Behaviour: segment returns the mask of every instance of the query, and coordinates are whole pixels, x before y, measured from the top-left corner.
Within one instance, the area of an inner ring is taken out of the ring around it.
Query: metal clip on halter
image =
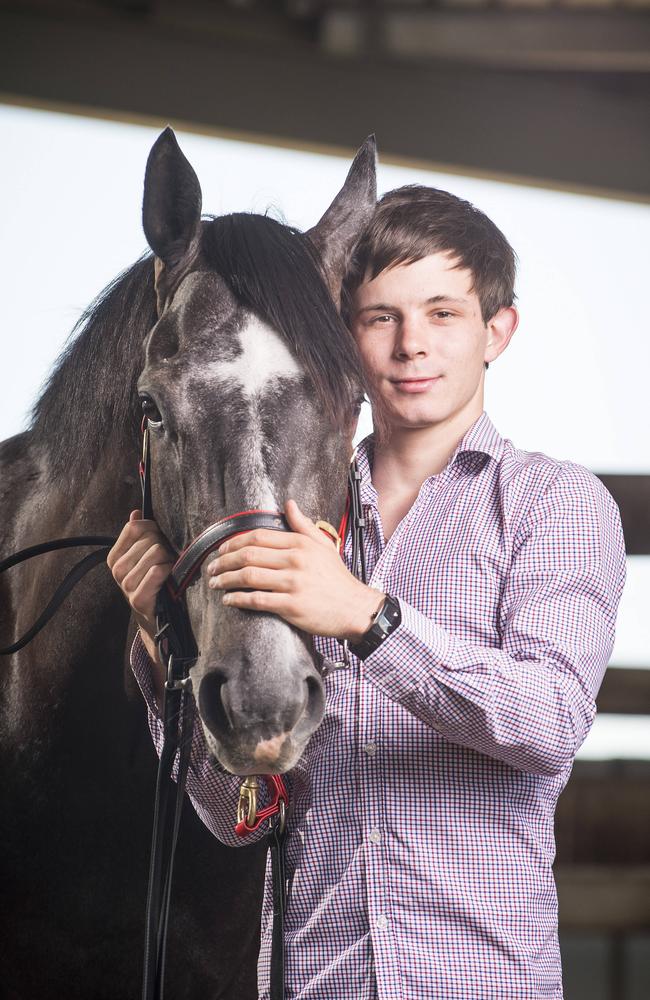
[[[245,822],[247,826],[252,828],[255,823],[257,816],[257,799],[259,787],[257,777],[253,776],[247,776],[240,787],[240,795],[237,810],[237,825]]]
[[[167,666],[167,675],[165,683],[165,687],[168,691],[185,690],[191,687],[191,680],[188,674],[184,676],[184,671],[182,667],[176,668],[173,654],[170,654]]]
[[[237,822],[235,826],[235,831],[238,836],[243,837],[257,830],[263,821],[268,819],[272,829],[276,829],[281,836],[284,832],[286,821],[286,811],[288,803],[288,793],[281,775],[263,775],[272,796],[270,804],[258,810],[258,797],[259,785],[257,776],[247,776],[240,787],[240,795],[237,810]]]

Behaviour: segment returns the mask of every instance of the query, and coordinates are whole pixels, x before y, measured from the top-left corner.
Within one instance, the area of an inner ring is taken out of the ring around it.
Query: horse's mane
[[[325,413],[336,422],[349,418],[351,395],[363,386],[364,378],[360,360],[354,340],[338,313],[319,269],[315,250],[309,238],[294,228],[266,216],[246,213],[236,213],[216,218],[204,228],[202,246],[204,254],[216,272],[224,278],[237,298],[278,331],[310,377]]]
[[[137,380],[144,364],[143,342],[157,319],[152,254],[146,254],[112,281],[85,310],[73,329],[70,340],[33,409],[31,430],[34,442],[47,450],[53,474],[74,477],[86,475],[96,468],[108,440],[116,441],[131,452],[138,447],[140,416],[140,406],[136,391]]]
[[[138,448],[140,411],[135,384],[144,365],[143,343],[157,318],[152,257],[148,253],[116,278],[86,309],[72,331],[71,340],[59,360],[33,410],[31,428],[33,441],[47,450],[53,473],[74,478],[89,474],[97,465],[108,440],[133,453]],[[353,392],[364,383],[362,371],[354,340],[341,320],[318,269],[315,253],[307,236],[266,216],[237,213],[203,221],[202,255],[231,288],[237,299],[278,330],[304,367],[327,414],[339,421],[348,419]]]

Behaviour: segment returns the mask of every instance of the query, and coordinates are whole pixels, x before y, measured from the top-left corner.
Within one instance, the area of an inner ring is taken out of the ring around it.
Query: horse
[[[143,407],[150,431],[152,497],[156,519],[171,545],[179,552],[207,525],[237,510],[281,507],[292,496],[309,516],[337,524],[345,502],[350,433],[364,377],[354,343],[339,314],[341,282],[350,254],[375,205],[375,151],[372,136],[359,150],[341,190],[316,226],[304,234],[267,216],[239,213],[221,217],[201,216],[201,185],[168,128],[151,148],[145,176],[143,226],[151,251],[113,281],[89,307],[36,404],[29,429],[0,444],[0,551],[3,555],[51,537],[97,533],[117,535],[132,508],[141,506],[137,471]],[[155,764],[143,703],[127,661],[136,626],[108,571],[98,570],[83,580],[45,629],[24,649],[1,662],[0,745],[3,773],[0,995],[9,999],[128,1000],[138,994]],[[278,731],[292,733],[275,771],[290,769],[323,715],[323,686],[310,640],[274,616],[228,608],[215,599],[202,572],[185,597],[200,654],[192,672],[197,713],[211,750],[226,769],[250,768],[254,744]],[[166,987],[173,998],[254,998],[265,848],[220,846],[186,805],[178,846]],[[52,552],[0,576],[0,646],[26,631],[78,554]]]

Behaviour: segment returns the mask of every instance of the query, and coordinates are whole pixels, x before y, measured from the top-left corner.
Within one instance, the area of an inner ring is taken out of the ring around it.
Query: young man
[[[286,932],[287,996],[307,1000],[561,998],[562,992],[553,865],[555,804],[595,715],[594,701],[613,646],[617,609],[625,578],[625,552],[618,508],[597,477],[577,464],[523,451],[499,435],[482,407],[485,370],[506,348],[516,329],[513,250],[493,223],[469,204],[442,191],[412,186],[385,195],[355,253],[345,289],[345,310],[379,403],[381,432],[359,446],[369,587],[355,579],[321,534],[290,500],[285,510],[294,534],[260,533],[235,537],[222,546],[209,568],[213,586],[231,606],[269,610],[318,637],[317,647],[330,661],[341,658],[335,637],[348,638],[357,652],[350,669],[328,673],[326,717],[291,776],[293,810],[286,847],[290,889]],[[161,738],[151,678],[153,598],[171,565],[150,522],[141,522],[137,544],[118,542],[110,561],[115,575],[140,618],[143,640],[134,649],[134,668],[148,699],[153,736]],[[198,812],[213,832],[231,844],[233,779],[213,766],[197,743],[189,790]],[[260,996],[267,990],[270,935],[267,891],[260,968]],[[389,636],[369,632],[373,616],[387,606],[400,620]],[[251,555],[256,592],[236,589],[250,584]]]

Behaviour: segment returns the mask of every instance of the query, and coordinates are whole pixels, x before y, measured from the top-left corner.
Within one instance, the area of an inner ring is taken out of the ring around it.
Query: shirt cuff
[[[162,722],[162,715],[156,699],[153,677],[155,666],[144,645],[139,629],[138,628],[131,648],[130,659],[131,667],[136,680],[150,712],[158,721]]]
[[[407,707],[411,697],[416,691],[420,694],[426,692],[427,700],[431,700],[432,684],[436,669],[444,668],[450,658],[451,648],[450,637],[441,627],[401,599],[397,598],[401,612],[401,622],[395,631],[371,654],[364,661],[364,676],[392,700],[403,704]]]

